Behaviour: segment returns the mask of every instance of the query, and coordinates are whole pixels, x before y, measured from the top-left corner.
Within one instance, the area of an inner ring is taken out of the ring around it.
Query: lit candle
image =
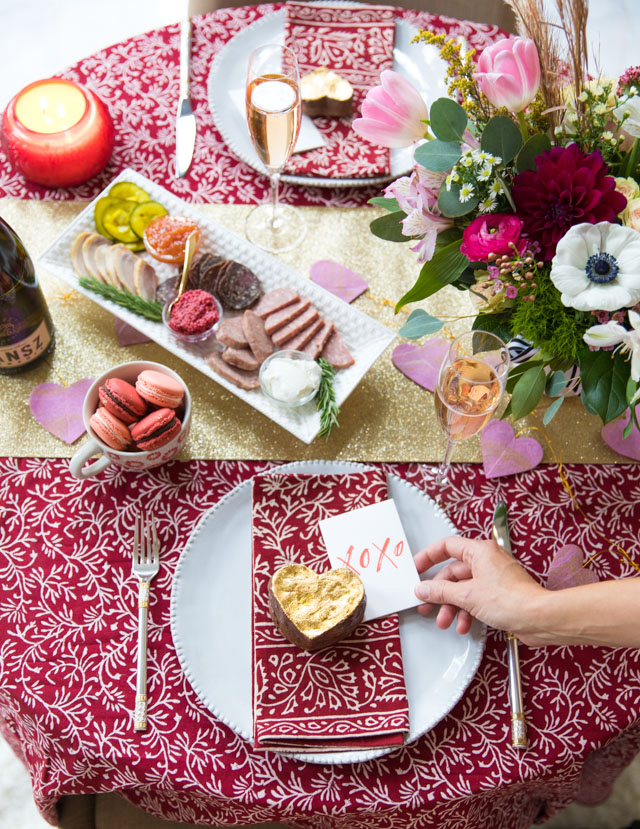
[[[2,122],[2,141],[4,150],[12,163],[26,178],[36,183],[52,187],[66,187],[80,184],[88,180],[103,168],[111,156],[114,143],[114,130],[107,108],[95,94],[71,81],[53,78],[32,83],[16,95],[6,108]]]

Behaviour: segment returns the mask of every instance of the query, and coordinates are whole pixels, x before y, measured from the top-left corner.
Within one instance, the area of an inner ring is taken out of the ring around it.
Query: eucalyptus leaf
[[[406,304],[424,299],[440,290],[444,286],[453,283],[464,270],[468,263],[467,257],[460,253],[460,239],[452,243],[435,254],[433,258],[424,264],[414,285],[398,302],[395,307],[396,313]]]
[[[544,391],[546,376],[543,366],[539,365],[526,371],[518,380],[513,390],[511,400],[513,419],[518,420],[534,410],[541,398]]]
[[[630,366],[628,361],[618,353],[604,350],[591,351],[586,345],[579,350],[578,359],[582,384],[581,399],[587,410],[597,414],[605,424],[613,420],[621,414],[627,407],[626,389],[630,373]]]
[[[380,217],[374,220],[370,224],[370,230],[376,236],[387,241],[400,242],[407,242],[411,237],[405,236],[402,232],[402,227],[401,222],[406,218],[406,214],[402,211],[397,211]]]
[[[538,132],[529,138],[518,153],[516,159],[516,169],[518,173],[527,170],[536,171],[535,158],[547,150],[551,148],[551,143],[547,135]]]
[[[563,397],[559,397],[548,407],[543,416],[543,423],[545,426],[549,424],[558,411],[561,406],[564,402],[565,398]]]
[[[567,379],[563,371],[554,371],[549,377],[546,384],[545,391],[546,394],[551,397],[555,397],[565,390],[567,383]]]
[[[395,198],[379,197],[374,197],[369,199],[368,203],[374,205],[381,207],[391,212],[396,212],[400,210],[398,202]]]
[[[523,143],[519,128],[511,119],[505,116],[494,116],[487,124],[482,134],[481,141],[481,149],[495,156],[500,156],[503,167],[514,159],[522,147]]]
[[[444,326],[444,322],[432,316],[422,309],[416,309],[410,315],[406,323],[399,329],[398,334],[409,339],[417,339],[423,336],[435,333]]]
[[[456,102],[448,98],[439,98],[431,105],[429,114],[430,120],[430,127],[437,139],[446,142],[459,142],[467,125],[467,115],[464,109]]]
[[[438,199],[438,206],[442,214],[448,217],[461,217],[475,210],[479,202],[479,197],[474,197],[463,202],[460,199],[460,186],[453,182],[449,191],[443,182]]]
[[[439,139],[434,139],[419,146],[414,153],[414,158],[415,162],[434,172],[445,172],[450,170],[457,162],[461,155],[460,143],[455,141],[449,142],[440,141]]]

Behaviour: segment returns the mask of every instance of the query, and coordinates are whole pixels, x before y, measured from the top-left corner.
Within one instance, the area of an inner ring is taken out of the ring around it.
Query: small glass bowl
[[[303,397],[293,401],[282,400],[274,396],[267,387],[264,377],[266,370],[273,361],[279,359],[284,359],[314,363],[316,361],[308,354],[300,351],[289,349],[283,349],[273,353],[261,364],[259,374],[260,387],[262,391],[268,399],[279,405],[290,408],[298,408],[308,403],[316,396],[318,389],[316,388]]]
[[[194,334],[184,334],[174,330],[169,324],[169,308],[174,298],[167,301],[163,307],[162,320],[165,327],[175,339],[185,343],[197,343],[202,342],[212,336],[216,331],[223,317],[223,310],[221,305],[216,297],[210,294],[214,302],[218,312],[218,320],[209,328],[202,332]]]

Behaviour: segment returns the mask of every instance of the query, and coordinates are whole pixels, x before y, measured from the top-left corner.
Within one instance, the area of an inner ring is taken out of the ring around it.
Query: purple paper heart
[[[71,444],[83,434],[85,429],[82,417],[82,406],[87,391],[93,381],[92,379],[81,379],[70,386],[64,387],[51,383],[41,384],[33,388],[29,398],[29,405],[32,413],[38,422],[53,435],[66,443]]]
[[[353,301],[369,287],[368,283],[359,275],[342,265],[332,260],[319,260],[310,267],[310,279],[336,296],[348,303]]]
[[[543,449],[539,442],[532,438],[516,438],[513,428],[508,422],[495,420],[489,423],[481,434],[481,447],[485,477],[492,478],[511,475],[531,469],[539,464],[543,455]]]
[[[566,545],[555,554],[550,564],[547,576],[546,587],[551,590],[556,590],[598,582],[600,578],[589,568],[584,567],[584,558],[582,550],[577,545]]]
[[[120,347],[150,342],[149,338],[130,325],[119,318],[114,317],[114,324],[117,340]]]
[[[440,338],[434,338],[419,346],[409,343],[397,345],[392,354],[392,362],[402,373],[422,387],[430,391],[435,391],[439,371],[443,360],[449,348],[450,341]]]
[[[600,432],[603,439],[613,450],[619,454],[636,460],[640,460],[640,434],[634,424],[631,432],[627,438],[623,438],[623,432],[629,421],[630,411],[627,410],[626,415],[622,418],[613,421],[605,425]]]

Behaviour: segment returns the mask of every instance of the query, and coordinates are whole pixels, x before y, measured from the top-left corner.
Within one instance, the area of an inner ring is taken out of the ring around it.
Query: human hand
[[[428,615],[436,605],[441,605],[436,618],[437,625],[442,629],[448,628],[457,617],[456,631],[467,634],[475,617],[496,628],[513,632],[526,643],[535,644],[536,616],[536,603],[546,592],[515,560],[511,555],[493,541],[468,539],[453,536],[438,540],[416,554],[414,561],[420,573],[452,557],[456,560],[445,565],[431,580],[423,581],[414,590],[425,603],[417,608],[422,615]]]

